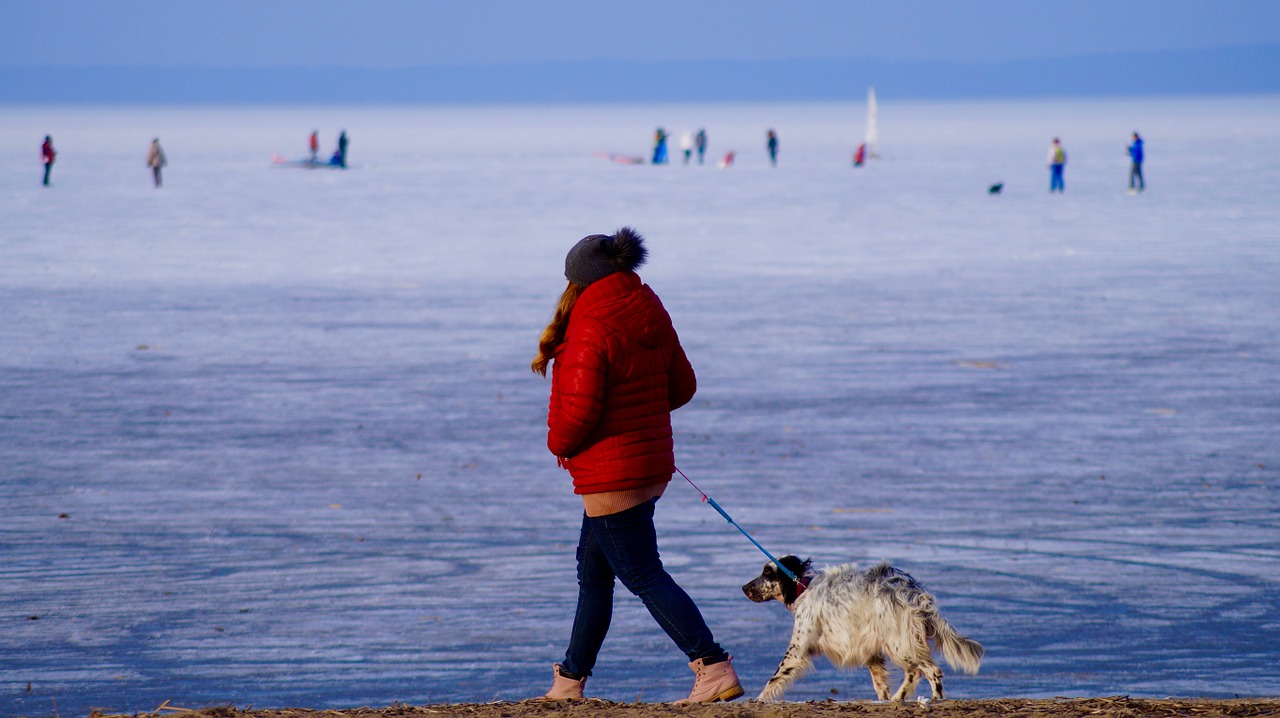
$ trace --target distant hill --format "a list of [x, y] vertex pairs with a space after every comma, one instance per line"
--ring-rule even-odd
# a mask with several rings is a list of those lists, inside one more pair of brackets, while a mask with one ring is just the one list
[[1280, 93], [1280, 44], [1207, 50], [1119, 54], [1004, 62], [890, 62], [864, 58], [763, 61], [615, 61], [439, 66], [392, 69], [326, 68], [0, 67], [0, 103], [182, 103], [282, 104], [439, 103], [835, 100], [861, 98], [870, 83], [899, 98], [996, 98], [1176, 94]]

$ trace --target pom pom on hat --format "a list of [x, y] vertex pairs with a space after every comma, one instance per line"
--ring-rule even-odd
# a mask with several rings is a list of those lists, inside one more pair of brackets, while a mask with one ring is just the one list
[[577, 242], [565, 258], [565, 275], [568, 280], [581, 287], [586, 287], [596, 281], [617, 272], [633, 272], [646, 261], [647, 253], [642, 237], [631, 227], [623, 227], [612, 235], [590, 235]]

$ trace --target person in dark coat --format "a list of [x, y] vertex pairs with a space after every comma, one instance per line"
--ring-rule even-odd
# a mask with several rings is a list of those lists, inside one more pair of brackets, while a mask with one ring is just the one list
[[697, 150], [699, 166], [703, 164], [708, 142], [705, 129], [700, 129], [695, 136], [695, 145]]
[[154, 187], [159, 188], [162, 184], [162, 168], [167, 165], [167, 159], [163, 150], [160, 145], [158, 138], [155, 138], [151, 144], [148, 152], [147, 161], [147, 166], [153, 170]]
[[343, 168], [347, 168], [347, 157], [348, 139], [344, 129], [342, 130], [339, 136], [337, 154], [339, 161], [339, 165]]
[[579, 241], [566, 256], [565, 275], [569, 281], [552, 320], [541, 335], [532, 370], [545, 376], [549, 364], [552, 370], [547, 446], [571, 476], [575, 493], [582, 496], [584, 510], [577, 552], [579, 595], [570, 641], [563, 662], [553, 666], [553, 684], [546, 699], [581, 699], [611, 622], [615, 580], [640, 598], [653, 617], [687, 657], [695, 674], [695, 685], [685, 703], [736, 699], [744, 693], [727, 653], [719, 646], [694, 602], [666, 571], [659, 558], [653, 513], [675, 469], [671, 412], [689, 402], [696, 390], [696, 377], [668, 314], [657, 295], [634, 273], [648, 255], [641, 236], [629, 227], [610, 235], [591, 235]]
[[56, 157], [56, 152], [53, 146], [51, 136], [46, 135], [41, 150], [42, 160], [44, 167], [43, 186], [49, 186], [50, 182], [51, 170]]
[[774, 129], [769, 129], [767, 133], [767, 148], [772, 166], [776, 166], [777, 162], [778, 144], [778, 136]]

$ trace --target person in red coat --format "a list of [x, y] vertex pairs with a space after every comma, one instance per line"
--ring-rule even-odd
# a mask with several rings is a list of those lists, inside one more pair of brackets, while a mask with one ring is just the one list
[[56, 152], [53, 146], [51, 137], [47, 134], [41, 148], [42, 163], [44, 167], [43, 186], [49, 186], [50, 182], [51, 169], [56, 157]]
[[671, 412], [689, 402], [696, 390], [696, 377], [668, 314], [656, 294], [634, 271], [648, 258], [642, 237], [629, 227], [610, 235], [591, 235], [580, 240], [566, 256], [565, 275], [569, 281], [551, 321], [542, 334], [532, 369], [545, 376], [549, 364], [552, 370], [547, 446], [571, 476], [575, 493], [582, 497], [584, 510], [578, 550], [579, 597], [570, 642], [563, 662], [553, 666], [553, 684], [545, 699], [582, 698], [586, 678], [590, 676], [611, 621], [615, 578], [641, 599], [655, 619], [688, 658], [696, 680], [689, 697], [679, 702], [709, 702], [735, 699], [744, 693], [727, 653], [717, 643], [694, 602], [667, 573], [659, 557], [653, 519], [655, 504], [675, 472]]

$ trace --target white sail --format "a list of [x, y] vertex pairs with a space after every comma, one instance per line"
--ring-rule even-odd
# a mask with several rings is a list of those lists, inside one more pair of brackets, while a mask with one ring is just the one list
[[868, 89], [866, 130], [865, 134], [866, 156], [870, 158], [875, 158], [879, 156], [878, 109], [874, 87], [870, 85]]

